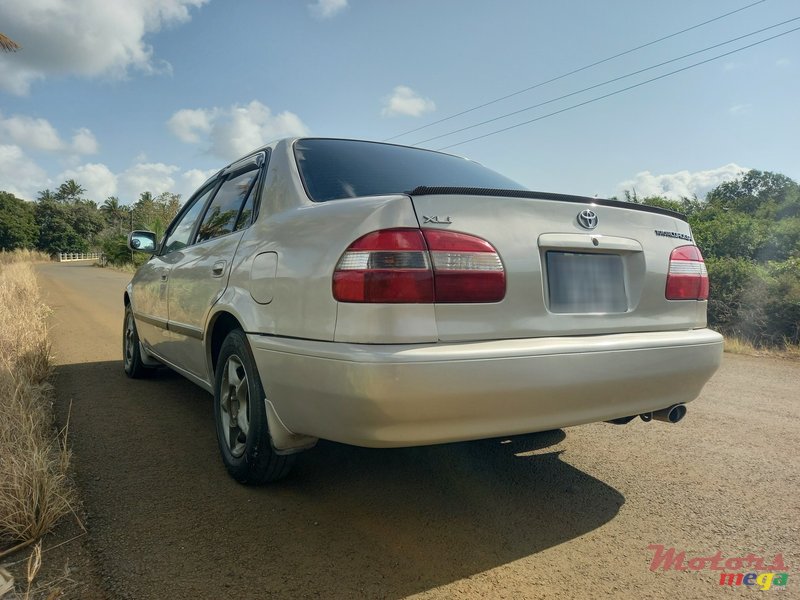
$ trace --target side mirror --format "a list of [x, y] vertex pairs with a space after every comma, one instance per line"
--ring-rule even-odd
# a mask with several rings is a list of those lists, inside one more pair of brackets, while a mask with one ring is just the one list
[[151, 254], [155, 252], [156, 246], [156, 237], [155, 233], [148, 231], [132, 231], [128, 237], [127, 245], [130, 250], [140, 252]]

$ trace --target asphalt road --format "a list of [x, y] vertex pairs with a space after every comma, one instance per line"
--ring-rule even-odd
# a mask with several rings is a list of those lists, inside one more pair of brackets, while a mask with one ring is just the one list
[[718, 571], [650, 571], [650, 544], [662, 544], [698, 556], [782, 555], [790, 573], [785, 597], [800, 597], [800, 362], [726, 355], [723, 366], [678, 425], [635, 421], [625, 426], [598, 424], [504, 440], [398, 450], [370, 450], [323, 442], [302, 457], [291, 479], [272, 487], [247, 488], [230, 480], [218, 456], [209, 395], [167, 370], [148, 381], [128, 381], [121, 365], [122, 293], [129, 276], [83, 264], [47, 264], [37, 267], [45, 299], [53, 309], [52, 330], [56, 367], [57, 414], [63, 422], [71, 400], [70, 436], [90, 534], [82, 539], [103, 597], [143, 599], [226, 598], [595, 598], [699, 598], [746, 595], [754, 589], [721, 589]]

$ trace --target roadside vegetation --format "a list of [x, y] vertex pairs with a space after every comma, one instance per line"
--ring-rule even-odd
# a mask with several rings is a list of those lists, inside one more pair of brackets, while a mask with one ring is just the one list
[[733, 336], [726, 336], [724, 343], [724, 351], [732, 354], [736, 354], [760, 357], [778, 358], [796, 360], [800, 360], [800, 345], [796, 344], [787, 343], [775, 346], [768, 346], [766, 345], [756, 346], [750, 342]]
[[781, 174], [751, 170], [735, 180], [721, 184], [709, 193], [704, 200], [689, 198], [674, 200], [658, 197], [638, 198], [634, 192], [626, 192], [629, 201], [672, 209], [687, 215], [697, 243], [704, 255], [710, 278], [709, 324], [728, 338], [728, 348], [743, 353], [783, 352], [787, 356], [797, 356], [800, 342], [800, 184]]
[[124, 204], [116, 197], [109, 197], [100, 204], [86, 197], [85, 189], [74, 180], [67, 180], [54, 190], [47, 189], [38, 193], [36, 201], [30, 202], [0, 190], [0, 250], [9, 251], [19, 249], [37, 250], [52, 255], [61, 252], [103, 252], [112, 265], [130, 264], [135, 260], [126, 246], [127, 235], [131, 229], [145, 229], [153, 231], [160, 236], [181, 206], [180, 195], [165, 192], [157, 196], [144, 191], [134, 203]]
[[[73, 513], [75, 494], [69, 475], [70, 454], [67, 445], [67, 433], [54, 429], [52, 390], [48, 381], [51, 371], [50, 350], [46, 321], [49, 311], [41, 300], [31, 262], [48, 256], [23, 250], [0, 253], [0, 559], [35, 543], [65, 516]], [[36, 545], [29, 568], [29, 586], [41, 563], [41, 547]]]

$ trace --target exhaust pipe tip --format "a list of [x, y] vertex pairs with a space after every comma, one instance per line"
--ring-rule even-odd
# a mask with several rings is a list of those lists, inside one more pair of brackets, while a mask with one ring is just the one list
[[676, 423], [683, 419], [687, 412], [687, 407], [683, 404], [677, 404], [653, 413], [653, 418], [660, 421], [671, 423]]
[[647, 422], [650, 422], [653, 418], [653, 414], [652, 412], [649, 412], [640, 414], [641, 421]]

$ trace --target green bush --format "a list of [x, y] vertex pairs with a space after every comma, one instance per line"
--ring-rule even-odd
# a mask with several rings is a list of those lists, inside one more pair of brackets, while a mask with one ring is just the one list
[[708, 308], [709, 325], [725, 334], [740, 337], [757, 346], [782, 345], [786, 343], [800, 344], [800, 185], [782, 174], [752, 170], [710, 191], [705, 201], [685, 198], [679, 201], [656, 197], [640, 198], [626, 192], [629, 201], [679, 210], [687, 214], [696, 242], [705, 257], [711, 284]]
[[786, 343], [800, 344], [800, 259], [760, 264], [748, 259], [727, 257], [718, 258], [709, 257], [706, 261], [711, 283], [709, 303], [709, 324], [723, 333], [745, 339], [757, 345], [782, 345]]
[[35, 220], [34, 209], [33, 205], [9, 193], [0, 191], [0, 251], [12, 251], [18, 249], [30, 249], [34, 247], [39, 236], [39, 230]]
[[107, 261], [111, 264], [119, 266], [132, 262], [132, 252], [127, 247], [127, 238], [123, 235], [112, 235], [101, 241], [101, 249]]
[[136, 268], [148, 260], [148, 255], [143, 253], [138, 252], [134, 253], [127, 247], [127, 236], [119, 234], [115, 234], [104, 238], [101, 242], [100, 247], [108, 263], [115, 266], [133, 265]]
[[786, 261], [769, 263], [767, 267], [770, 277], [767, 290], [768, 294], [765, 306], [768, 324], [767, 341], [774, 344], [787, 343], [800, 344], [800, 258], [794, 258]]

